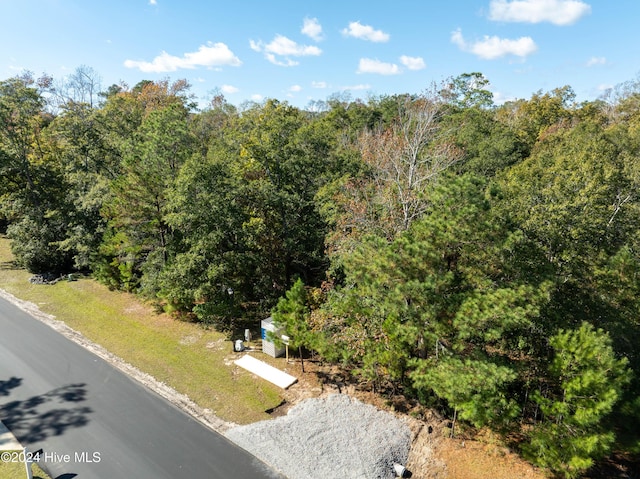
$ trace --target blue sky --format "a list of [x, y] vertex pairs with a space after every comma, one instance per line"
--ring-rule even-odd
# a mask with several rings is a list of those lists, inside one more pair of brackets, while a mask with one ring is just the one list
[[27, 70], [61, 79], [83, 64], [99, 73], [103, 89], [122, 81], [132, 86], [141, 80], [187, 79], [201, 103], [217, 89], [233, 104], [273, 97], [301, 107], [339, 92], [349, 92], [352, 98], [366, 98], [371, 95], [420, 92], [430, 85], [466, 72], [481, 72], [489, 79], [496, 102], [530, 97], [533, 92], [571, 85], [580, 101], [596, 99], [605, 88], [636, 78], [640, 71], [639, 0], [389, 0], [238, 0], [234, 1], [160, 0], [0, 0], [0, 79], [8, 78]]

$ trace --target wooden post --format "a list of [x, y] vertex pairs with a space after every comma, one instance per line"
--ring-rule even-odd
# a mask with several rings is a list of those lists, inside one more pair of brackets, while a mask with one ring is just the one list
[[286, 361], [288, 364], [289, 360], [289, 354], [288, 347], [290, 342], [290, 338], [288, 336], [284, 335], [282, 335], [281, 338], [285, 346]]

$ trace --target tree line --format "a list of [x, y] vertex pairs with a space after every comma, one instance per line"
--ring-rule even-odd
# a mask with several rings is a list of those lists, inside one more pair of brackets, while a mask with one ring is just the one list
[[35, 273], [82, 271], [113, 288], [139, 293], [175, 315], [229, 329], [237, 318], [257, 318], [272, 311], [295, 347], [306, 348], [356, 374], [374, 389], [400, 392], [472, 426], [491, 428], [518, 439], [524, 457], [565, 477], [575, 477], [613, 451], [640, 453], [639, 285], [640, 83], [630, 80], [596, 101], [577, 103], [569, 86], [495, 106], [487, 79], [479, 73], [464, 74], [416, 93], [356, 99], [337, 94], [304, 110], [274, 99], [234, 106], [217, 94], [205, 108], [197, 108], [186, 81], [142, 81], [133, 87], [115, 84], [102, 92], [96, 72], [84, 66], [63, 82], [26, 73], [0, 82], [0, 225], [5, 229], [18, 264]]

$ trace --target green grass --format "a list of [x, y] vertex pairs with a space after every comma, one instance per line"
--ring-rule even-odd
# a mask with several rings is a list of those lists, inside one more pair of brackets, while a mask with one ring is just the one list
[[[24, 463], [16, 462], [5, 462], [0, 459], [0, 478], [5, 479], [23, 479], [27, 478]], [[33, 479], [51, 479], [37, 464], [33, 464], [32, 467]], [[2, 452], [18, 453], [21, 451], [3, 451]]]
[[35, 303], [41, 310], [54, 316], [96, 343], [138, 368], [186, 395], [200, 406], [211, 410], [222, 419], [242, 424], [268, 418], [267, 409], [277, 406], [282, 399], [278, 388], [229, 363], [235, 356], [232, 352], [232, 344], [219, 332], [205, 329], [199, 325], [177, 320], [165, 314], [156, 314], [152, 307], [131, 294], [112, 291], [92, 279], [84, 278], [77, 281], [61, 281], [54, 285], [31, 285], [28, 280], [31, 274], [14, 266], [8, 238], [0, 235], [0, 288], [19, 298]]

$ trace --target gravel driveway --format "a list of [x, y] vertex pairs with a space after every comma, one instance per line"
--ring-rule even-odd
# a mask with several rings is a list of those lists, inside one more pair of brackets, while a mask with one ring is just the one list
[[381, 411], [343, 394], [336, 394], [324, 398], [308, 399], [293, 407], [286, 416], [274, 419], [232, 428], [225, 433], [228, 438], [280, 471], [290, 479], [324, 479], [330, 477], [357, 479], [395, 478], [393, 463], [406, 464], [411, 442], [411, 434], [406, 424], [389, 413]]

